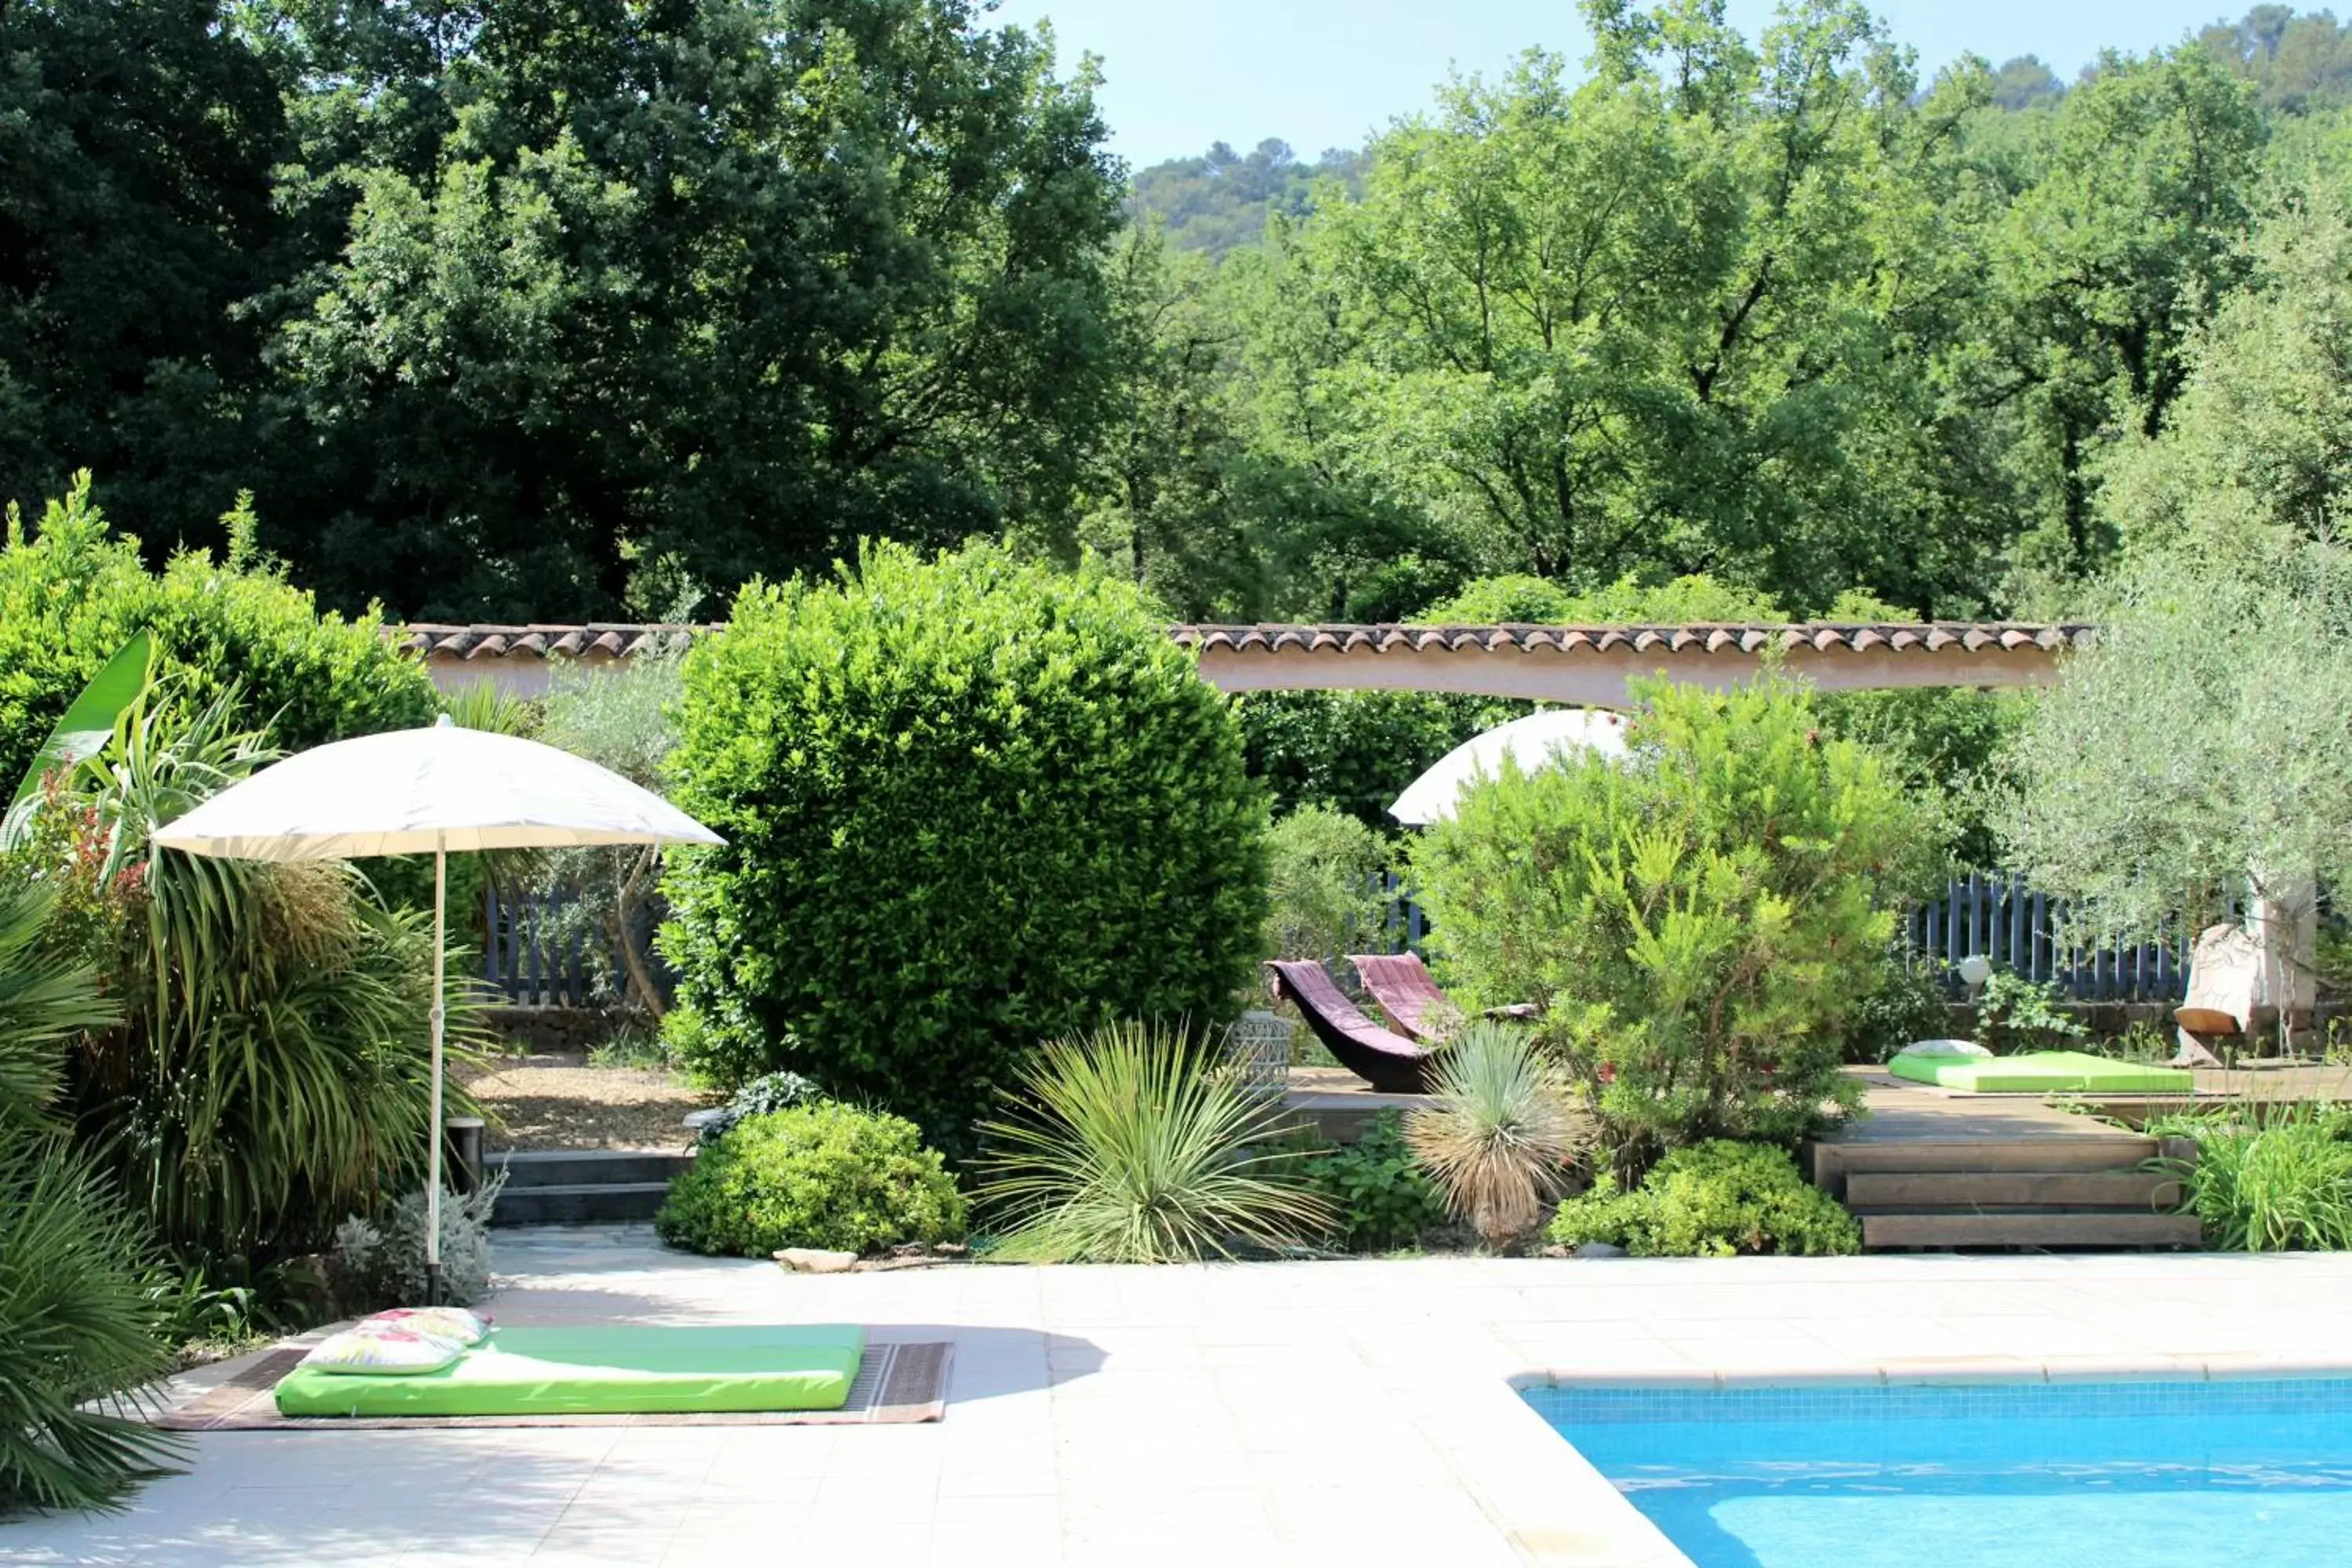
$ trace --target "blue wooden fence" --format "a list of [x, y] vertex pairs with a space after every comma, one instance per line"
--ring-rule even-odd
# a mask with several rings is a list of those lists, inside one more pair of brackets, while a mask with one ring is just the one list
[[[2064, 995], [2085, 1002], [2177, 1002], [2184, 998], [2194, 931], [2185, 927], [2154, 942], [2135, 942], [2115, 940], [2086, 947], [2062, 948], [2053, 935], [2063, 910], [2056, 902], [2027, 887], [2021, 876], [1978, 874], [1948, 884], [1944, 895], [1911, 911], [1907, 928], [1912, 943], [1922, 952], [1948, 965], [1980, 953], [2000, 968], [2039, 983], [2054, 983]], [[1957, 996], [1963, 989], [1957, 976], [1947, 972], [1946, 985]]]
[[[2190, 933], [2169, 934], [2162, 942], [2112, 942], [2089, 948], [2062, 949], [2054, 935], [2060, 907], [2014, 876], [1993, 873], [1951, 882], [1943, 895], [1911, 910], [1906, 925], [1910, 941], [1922, 953], [1951, 966], [1970, 954], [1984, 954], [2000, 968], [2039, 982], [2054, 982], [2064, 995], [2082, 1001], [2179, 1001], [2185, 994]], [[493, 889], [485, 900], [482, 979], [509, 1003], [520, 1005], [591, 1005], [603, 975], [621, 973], [619, 954], [593, 955], [577, 930], [563, 939], [551, 931], [552, 906], [536, 899], [504, 903]], [[1387, 952], [1420, 951], [1429, 930], [1425, 913], [1395, 873], [1383, 873], [1379, 883], [1384, 904], [1378, 937], [1366, 936], [1365, 946]], [[656, 984], [667, 989], [670, 977], [656, 955], [650, 956]], [[1946, 984], [1957, 996], [1962, 986], [1947, 967]]]
[[[604, 945], [601, 923], [574, 921], [570, 931], [557, 931], [555, 917], [564, 901], [529, 896], [504, 901], [494, 888], [486, 890], [483, 910], [481, 980], [508, 1005], [588, 1006], [611, 1000], [611, 991], [626, 988], [625, 961], [616, 947], [608, 953], [593, 951]], [[640, 902], [636, 911], [639, 934], [646, 942], [647, 966], [654, 984], [667, 995], [675, 979], [648, 940], [656, 918], [648, 904]]]
[[[1943, 895], [1912, 910], [1905, 925], [1911, 942], [1922, 954], [1944, 963], [1947, 989], [1958, 997], [1965, 989], [1948, 966], [1969, 955], [1983, 954], [2000, 969], [2039, 983], [2054, 983], [2063, 994], [2079, 1001], [2177, 1002], [2184, 996], [2192, 932], [2168, 933], [2162, 942], [2111, 942], [2086, 948], [2063, 948], [2054, 935], [2063, 910], [2055, 901], [2028, 888], [2019, 875], [1976, 874], [1948, 884]], [[1425, 914], [1392, 873], [1381, 882], [1388, 902], [1382, 931], [1390, 951], [1419, 950], [1428, 930]]]

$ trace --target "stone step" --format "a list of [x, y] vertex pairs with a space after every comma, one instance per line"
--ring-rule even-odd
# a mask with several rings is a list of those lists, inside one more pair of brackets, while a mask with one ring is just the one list
[[1996, 1209], [2112, 1209], [2147, 1213], [2168, 1211], [2179, 1204], [2179, 1183], [2170, 1175], [2141, 1171], [2063, 1171], [1849, 1173], [1845, 1184], [1845, 1202], [1858, 1212], [1976, 1211]]
[[1864, 1248], [2051, 1247], [2196, 1247], [2201, 1241], [2201, 1227], [2196, 1215], [2094, 1212], [2053, 1214], [1982, 1214], [1940, 1213], [1874, 1214], [1861, 1216]]
[[1858, 1173], [2001, 1173], [2114, 1172], [2130, 1170], [2159, 1153], [2157, 1139], [2119, 1131], [2063, 1138], [1984, 1139], [1936, 1142], [1908, 1140], [1825, 1142], [1814, 1145], [1817, 1169], [1851, 1178]]
[[549, 1184], [506, 1188], [497, 1196], [490, 1223], [497, 1226], [546, 1224], [571, 1224], [651, 1219], [659, 1209], [669, 1189], [667, 1181], [574, 1184]]
[[691, 1165], [694, 1155], [689, 1152], [657, 1150], [519, 1151], [489, 1155], [485, 1159], [486, 1173], [504, 1169], [509, 1192], [538, 1187], [668, 1182]]

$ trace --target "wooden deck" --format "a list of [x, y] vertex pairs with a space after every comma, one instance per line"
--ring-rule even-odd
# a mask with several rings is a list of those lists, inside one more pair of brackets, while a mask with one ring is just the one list
[[1862, 1218], [1865, 1247], [1877, 1249], [1974, 1247], [2194, 1247], [2200, 1234], [2196, 1216], [2172, 1213], [2181, 1198], [2178, 1180], [2149, 1164], [2160, 1155], [2181, 1157], [2193, 1151], [2026, 1096], [1971, 1094], [1917, 1085], [1868, 1068], [1852, 1070], [1864, 1083], [1866, 1115], [1811, 1143], [1807, 1150], [1812, 1181], [1848, 1205]]
[[1313, 1125], [1326, 1136], [1340, 1142], [1354, 1142], [1367, 1121], [1384, 1109], [1402, 1111], [1429, 1103], [1426, 1095], [1388, 1094], [1374, 1091], [1364, 1080], [1346, 1069], [1334, 1067], [1292, 1067], [1288, 1075], [1288, 1087], [1283, 1098], [1284, 1111], [1295, 1120]]

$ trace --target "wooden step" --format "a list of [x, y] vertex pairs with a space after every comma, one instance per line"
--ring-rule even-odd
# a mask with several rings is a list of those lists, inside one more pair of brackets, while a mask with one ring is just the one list
[[1898, 1248], [2132, 1247], [2197, 1247], [2201, 1239], [2200, 1223], [2195, 1215], [2094, 1213], [2057, 1214], [1990, 1214], [1927, 1213], [1874, 1214], [1861, 1215], [1865, 1249]]
[[1853, 1173], [1846, 1175], [1844, 1201], [1857, 1211], [1972, 1211], [2004, 1208], [2109, 1209], [2151, 1213], [2173, 1210], [2179, 1204], [2179, 1183], [2167, 1174], [2137, 1171], [2058, 1171], [2021, 1172], [1944, 1172]]

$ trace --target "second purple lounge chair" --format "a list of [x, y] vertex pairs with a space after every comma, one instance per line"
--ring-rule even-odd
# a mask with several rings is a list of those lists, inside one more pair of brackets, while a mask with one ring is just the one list
[[[1465, 1019], [1464, 1011], [1439, 987], [1419, 954], [1409, 952], [1397, 954], [1361, 954], [1349, 956], [1364, 987], [1407, 1037], [1425, 1045], [1437, 1045], [1451, 1036]], [[1524, 1020], [1538, 1016], [1542, 1009], [1532, 1004], [1517, 1004], [1486, 1010], [1486, 1018]]]
[[1311, 961], [1275, 961], [1268, 964], [1273, 994], [1296, 1005], [1315, 1036], [1341, 1065], [1368, 1081], [1375, 1090], [1387, 1093], [1423, 1093], [1425, 1068], [1432, 1051], [1371, 1020], [1341, 992], [1321, 963]]

